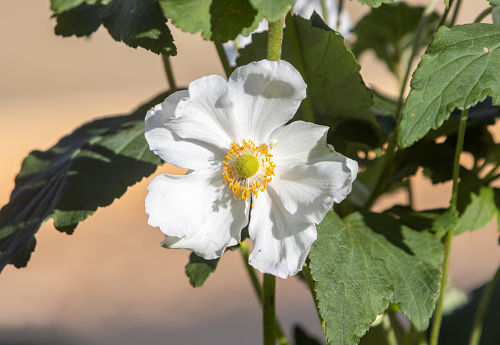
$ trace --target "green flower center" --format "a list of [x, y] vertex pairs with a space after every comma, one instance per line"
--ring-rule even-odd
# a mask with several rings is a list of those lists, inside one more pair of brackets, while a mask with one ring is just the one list
[[241, 156], [237, 159], [235, 166], [237, 172], [240, 176], [244, 178], [248, 178], [254, 176], [257, 172], [259, 168], [259, 163], [258, 158], [251, 154], [246, 154]]

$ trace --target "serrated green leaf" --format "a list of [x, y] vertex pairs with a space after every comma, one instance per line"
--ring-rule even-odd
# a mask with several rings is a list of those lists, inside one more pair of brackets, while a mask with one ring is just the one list
[[[285, 28], [283, 43], [282, 59], [287, 61], [297, 66], [300, 57], [305, 67], [305, 73], [304, 78], [308, 86], [307, 93], [313, 107], [315, 122], [332, 127], [329, 133], [329, 140], [338, 150], [349, 141], [359, 141], [375, 147], [379, 142], [381, 134], [380, 128], [373, 114], [370, 109], [373, 103], [371, 91], [366, 87], [359, 73], [360, 67], [351, 52], [347, 49], [343, 37], [336, 32], [319, 27], [311, 20], [307, 20], [297, 16], [292, 16], [297, 31], [299, 43], [301, 47], [301, 57], [294, 56], [289, 34]], [[240, 55], [236, 63], [240, 66], [266, 58], [267, 33], [252, 34], [252, 43], [240, 51]], [[301, 120], [302, 114], [300, 109], [295, 118]]]
[[150, 151], [144, 136], [144, 111], [137, 111], [130, 115], [110, 117], [93, 121], [81, 127], [62, 139], [54, 146], [46, 151], [33, 151], [23, 162], [21, 170], [16, 178], [16, 185], [11, 195], [9, 203], [0, 210], [0, 271], [5, 265], [15, 262], [17, 266], [25, 266], [32, 250], [34, 236], [43, 222], [50, 217], [54, 219], [54, 226], [61, 231], [72, 233], [78, 223], [94, 213], [98, 207], [108, 206], [117, 198], [124, 194], [127, 188], [155, 171], [162, 160]]
[[435, 129], [440, 127], [453, 109], [467, 109], [491, 94], [493, 104], [500, 105], [500, 84], [497, 79], [500, 66], [500, 26], [489, 24], [476, 23], [456, 26], [451, 28], [441, 27], [435, 35], [430, 47], [421, 60], [413, 76], [411, 83], [411, 90], [402, 112], [402, 119], [399, 131], [398, 142], [400, 147], [408, 147], [427, 133], [431, 128]]
[[310, 263], [311, 273], [316, 283], [316, 292], [319, 310], [326, 324], [326, 332], [329, 344], [342, 345], [357, 344], [359, 340], [367, 330], [378, 314], [382, 313], [388, 307], [390, 298], [395, 287], [393, 278], [381, 259], [373, 256], [371, 234], [369, 229], [346, 225], [337, 215], [330, 211], [318, 227], [318, 237], [311, 247], [310, 256]]
[[438, 237], [442, 237], [448, 233], [449, 231], [454, 232], [457, 227], [459, 223], [459, 212], [455, 209], [450, 208], [446, 210], [443, 214], [439, 215], [432, 223], [432, 229]]
[[268, 21], [272, 22], [277, 20], [285, 15], [291, 8], [294, 4], [296, 0], [271, 0], [273, 1], [265, 0], [250, 0], [251, 4], [258, 10], [259, 10]]
[[361, 4], [365, 4], [372, 7], [376, 8], [380, 6], [384, 3], [391, 3], [394, 1], [392, 0], [358, 0]]
[[200, 1], [190, 0], [185, 1], [173, 0], [159, 0], [159, 3], [165, 16], [171, 19], [173, 24], [182, 30], [187, 32], [194, 33], [201, 32], [202, 36], [205, 40], [211, 40], [223, 42], [235, 39], [237, 35], [248, 30], [249, 27], [256, 27], [255, 19], [258, 13], [250, 3], [249, 0], [204, 0]]
[[185, 272], [190, 280], [190, 284], [194, 287], [200, 287], [204, 284], [211, 274], [215, 272], [219, 261], [219, 258], [212, 260], [207, 260], [198, 256], [194, 253], [190, 253], [189, 263], [185, 267]]
[[487, 225], [493, 218], [497, 214], [498, 210], [495, 205], [494, 192], [492, 188], [482, 187], [480, 190], [478, 195], [471, 193], [471, 201], [460, 218], [460, 221], [453, 234], [457, 235], [466, 231], [474, 231]]
[[326, 323], [328, 339], [331, 344], [356, 344], [378, 314], [382, 313], [388, 306], [388, 301], [399, 306], [402, 312], [410, 319], [417, 330], [422, 331], [426, 329], [434, 308], [434, 302], [439, 290], [441, 275], [439, 268], [442, 261], [442, 245], [437, 237], [426, 231], [416, 231], [387, 215], [370, 213], [353, 213], [342, 221], [333, 212], [329, 212], [322, 223], [318, 227], [318, 238], [311, 248], [310, 257], [311, 272], [316, 283], [316, 290], [320, 312]]
[[[376, 54], [378, 58], [383, 60], [387, 65], [392, 73], [399, 77], [402, 72], [402, 63], [407, 61], [411, 52], [413, 45], [413, 34], [419, 25], [420, 19], [424, 11], [424, 7], [414, 7], [401, 2], [382, 6], [378, 9], [374, 9], [359, 21], [353, 30], [357, 38], [352, 50], [355, 55], [358, 56], [367, 50], [373, 50]], [[439, 20], [439, 16], [433, 12], [424, 28], [419, 42], [418, 47], [426, 46], [432, 35]]]
[[439, 239], [431, 233], [423, 231], [416, 231], [383, 214], [364, 213], [362, 214], [353, 214], [344, 219], [345, 223], [365, 230], [370, 229], [369, 233], [374, 256], [380, 257], [384, 262], [386, 267], [396, 281], [396, 287], [390, 300], [392, 304], [397, 304], [419, 332], [428, 328], [429, 321], [434, 309], [434, 302], [439, 290], [441, 277], [440, 266], [443, 258], [442, 245]]
[[172, 56], [177, 54], [171, 33], [166, 24], [167, 20], [163, 15], [157, 0], [115, 0], [108, 3], [104, 1], [87, 1], [64, 12], [56, 13], [57, 22], [55, 33], [64, 37], [75, 36], [79, 37], [92, 35], [102, 23], [114, 39], [134, 48], [141, 47], [157, 54], [162, 54]]

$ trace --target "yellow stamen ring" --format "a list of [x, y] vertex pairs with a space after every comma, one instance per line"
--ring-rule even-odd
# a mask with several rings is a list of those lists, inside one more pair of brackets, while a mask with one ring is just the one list
[[270, 147], [264, 144], [257, 146], [250, 140], [243, 140], [241, 144], [233, 142], [223, 161], [224, 165], [223, 174], [224, 179], [223, 184], [227, 181], [235, 199], [246, 199], [252, 196], [257, 197], [258, 191], [264, 192], [269, 182], [271, 182], [276, 166], [271, 159], [273, 155], [269, 153]]

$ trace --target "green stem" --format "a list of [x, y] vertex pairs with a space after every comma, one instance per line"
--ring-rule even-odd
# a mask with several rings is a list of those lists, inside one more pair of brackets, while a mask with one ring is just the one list
[[[261, 305], [262, 305], [263, 299], [262, 288], [256, 274], [254, 268], [248, 264], [249, 253], [247, 245], [245, 241], [242, 241], [240, 245], [240, 250], [248, 273], [252, 282], [253, 287]], [[278, 340], [281, 345], [289, 345], [288, 340], [284, 334], [277, 318], [276, 317], [275, 322], [276, 332]]]
[[492, 12], [493, 7], [490, 7], [484, 10], [478, 15], [474, 21], [474, 23], [480, 23], [482, 20], [483, 19]]
[[232, 69], [230, 65], [226, 54], [222, 45], [219, 41], [214, 41], [218, 55], [222, 65], [227, 78], [231, 75], [232, 71]]
[[261, 286], [254, 269], [248, 263], [249, 254], [247, 245], [245, 241], [242, 241], [240, 245], [240, 250], [242, 254], [248, 274], [251, 280], [254, 290], [258, 297], [261, 304], [262, 304], [262, 290]]
[[479, 308], [476, 313], [474, 321], [471, 335], [469, 345], [478, 345], [481, 337], [483, 325], [483, 321], [485, 316], [488, 309], [488, 305], [495, 287], [498, 282], [500, 278], [500, 265], [494, 276], [487, 286], [482, 296]]
[[450, 27], [454, 25], [456, 21], [461, 4], [461, 1], [463, 0], [457, 0], [453, 15], [451, 20]]
[[170, 62], [170, 57], [166, 55], [162, 55], [163, 64], [165, 69], [166, 74], [169, 86], [171, 92], [173, 92], [177, 91], [177, 89]]
[[318, 317], [321, 323], [321, 325], [326, 339], [326, 326], [325, 322], [320, 313], [319, 308], [317, 297], [315, 289], [315, 283], [310, 272], [309, 268], [306, 263], [304, 263], [302, 271], [304, 276], [306, 280], [312, 296], [314, 300]]
[[263, 279], [262, 301], [263, 303], [263, 325], [264, 345], [275, 345], [276, 334], [275, 319], [275, 291], [276, 277], [273, 275], [265, 273]]
[[444, 24], [447, 17], [450, 11], [453, 4], [453, 0], [450, 0], [449, 7], [447, 8], [445, 8], [445, 10], [442, 15], [437, 27], [436, 27], [435, 31], [436, 31]]
[[338, 0], [337, 16], [336, 31], [339, 31], [341, 20], [341, 14], [343, 10], [343, 0]]
[[269, 22], [268, 37], [268, 42], [267, 59], [271, 61], [278, 61], [281, 57], [282, 46], [283, 34], [283, 27], [285, 19], [285, 15], [274, 22]]
[[[289, 12], [286, 17], [287, 36], [289, 40], [292, 50], [292, 54], [295, 66], [302, 76], [306, 84], [308, 83], [306, 70], [303, 58], [301, 45], [299, 40], [297, 31], [294, 19]], [[302, 112], [304, 120], [310, 122], [314, 122], [314, 113], [311, 101], [308, 95], [302, 102], [300, 108]], [[307, 94], [310, 91], [306, 90]]]
[[326, 1], [328, 0], [321, 0], [321, 5], [322, 15], [324, 22], [328, 24], [328, 15], [329, 17]]
[[[437, 345], [438, 343], [439, 336], [442, 319], [444, 298], [446, 286], [448, 279], [449, 263], [451, 248], [451, 240], [453, 235], [453, 231], [448, 231], [444, 239], [445, 257], [444, 256], [443, 271], [440, 292], [433, 321], [430, 341], [430, 345]], [[450, 209], [456, 209], [458, 198], [458, 182], [460, 167], [459, 159], [462, 152], [467, 121], [468, 110], [463, 110], [460, 121], [458, 136], [454, 160], [453, 171], [453, 185]]]
[[397, 339], [395, 334], [394, 329], [391, 324], [391, 320], [387, 314], [384, 314], [382, 321], [382, 328], [384, 332], [386, 339], [388, 345], [398, 345]]
[[424, 332], [420, 333], [419, 333], [417, 345], [428, 345], [428, 342], [426, 337], [426, 333]]
[[403, 343], [403, 345], [412, 345], [416, 335], [418, 334], [413, 326], [411, 326], [409, 332], [407, 333]]

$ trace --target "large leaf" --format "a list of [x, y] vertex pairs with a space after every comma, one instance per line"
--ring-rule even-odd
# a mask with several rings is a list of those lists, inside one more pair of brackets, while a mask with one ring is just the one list
[[370, 231], [348, 226], [337, 215], [330, 211], [318, 227], [318, 237], [312, 246], [310, 253], [310, 263], [311, 273], [316, 283], [316, 292], [319, 310], [326, 324], [326, 332], [329, 343], [337, 345], [357, 344], [359, 340], [367, 330], [378, 314], [382, 314], [389, 304], [389, 300], [395, 287], [395, 281], [381, 259], [372, 254], [372, 244], [370, 238]]
[[275, 21], [286, 14], [294, 4], [296, 0], [271, 0], [273, 1], [265, 0], [249, 0], [255, 8], [259, 10], [268, 21]]
[[184, 31], [192, 33], [201, 32], [202, 36], [205, 40], [211, 40], [224, 42], [235, 39], [237, 35], [250, 28], [255, 29], [260, 21], [261, 17], [257, 15], [257, 11], [251, 4], [249, 0], [185, 0], [181, 1], [177, 0], [158, 0], [165, 16], [171, 19], [173, 24]]
[[[322, 23], [319, 18], [313, 15], [312, 20], [307, 20], [297, 16], [292, 17], [293, 23], [297, 30], [300, 47], [300, 56], [293, 50], [290, 36], [287, 29], [284, 34], [282, 58], [297, 67], [302, 59], [305, 69], [303, 76], [307, 84], [307, 94], [312, 105], [316, 122], [331, 127], [329, 139], [337, 149], [347, 141], [359, 141], [375, 147], [378, 143], [381, 135], [380, 128], [370, 108], [373, 103], [371, 91], [366, 87], [359, 73], [360, 68], [353, 55], [347, 48], [341, 35], [331, 30]], [[241, 50], [237, 61], [239, 66], [266, 58], [267, 33], [251, 35], [253, 43]], [[300, 119], [302, 115], [301, 110], [296, 114], [296, 119]]]
[[450, 29], [442, 26], [437, 32], [429, 49], [424, 55], [413, 76], [411, 84], [411, 90], [402, 112], [402, 119], [399, 131], [398, 142], [400, 147], [408, 147], [427, 133], [431, 128], [435, 129], [441, 126], [454, 108], [467, 109], [491, 94], [493, 104], [500, 105], [500, 84], [498, 80], [498, 71], [500, 67], [500, 26], [488, 24], [475, 23], [457, 26]]
[[[167, 20], [163, 15], [157, 0], [129, 0], [95, 1], [88, 0], [84, 2], [80, 1], [79, 5], [63, 12], [56, 12], [57, 24], [55, 30], [56, 34], [66, 37], [74, 35], [78, 37], [89, 36], [99, 28], [102, 23], [110, 34], [116, 41], [120, 41], [133, 48], [142, 47], [157, 54], [176, 55], [176, 50], [171, 33], [166, 24]], [[68, 6], [78, 4], [78, 0], [63, 3]]]
[[[417, 28], [421, 17], [424, 11], [424, 7], [415, 7], [409, 6], [402, 2], [385, 5], [373, 10], [359, 21], [353, 30], [357, 38], [353, 48], [353, 53], [357, 56], [367, 50], [373, 50], [379, 58], [383, 60], [388, 66], [391, 72], [397, 76], [401, 75], [403, 65], [401, 63], [407, 62], [413, 45], [413, 35]], [[439, 16], [433, 12], [423, 31], [418, 46], [423, 46], [427, 44], [439, 20]]]
[[[81, 127], [62, 139], [54, 146], [46, 151], [34, 151], [24, 160], [21, 170], [16, 178], [16, 185], [9, 202], [0, 211], [0, 270], [9, 263], [14, 263], [19, 267], [25, 265], [34, 246], [34, 236], [43, 222], [49, 217], [54, 219], [54, 226], [61, 231], [72, 233], [79, 222], [94, 213], [98, 207], [108, 206], [117, 198], [123, 195], [127, 188], [155, 171], [161, 160], [149, 150], [148, 145], [144, 137], [144, 124], [145, 108], [149, 108], [149, 104], [130, 115], [111, 117], [93, 121]], [[152, 103], [159, 103], [157, 97]], [[160, 98], [164, 98], [167, 94], [163, 94]]]
[[317, 284], [316, 289], [320, 311], [327, 325], [327, 335], [331, 344], [355, 344], [366, 331], [377, 315], [386, 309], [389, 301], [399, 306], [418, 331], [426, 330], [434, 308], [434, 302], [439, 290], [441, 274], [439, 268], [442, 261], [442, 246], [438, 238], [428, 232], [414, 230], [386, 214], [362, 213], [351, 214], [342, 221], [331, 211], [318, 227], [318, 238], [311, 248], [311, 272]]

